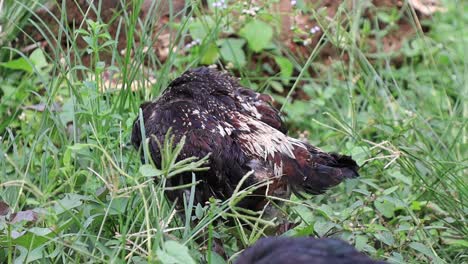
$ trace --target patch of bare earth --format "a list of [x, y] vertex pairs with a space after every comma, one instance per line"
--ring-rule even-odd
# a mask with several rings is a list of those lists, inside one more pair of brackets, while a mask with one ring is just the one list
[[[25, 37], [20, 40], [19, 46], [26, 52], [33, 50], [36, 46], [41, 46], [53, 56], [57, 44], [66, 50], [74, 44], [79, 48], [79, 54], [71, 53], [73, 59], [79, 60], [83, 65], [89, 66], [91, 57], [85, 51], [87, 45], [82, 36], [66, 36], [65, 32], [74, 32], [63, 28], [71, 29], [86, 28], [85, 19], [95, 20], [99, 18], [101, 22], [107, 24], [110, 37], [117, 41], [116, 46], [123, 56], [127, 53], [128, 39], [134, 40], [130, 56], [138, 46], [142, 48], [143, 52], [153, 52], [161, 62], [165, 61], [170, 51], [175, 36], [172, 27], [168, 26], [171, 20], [178, 21], [187, 9], [183, 0], [169, 1], [157, 1], [145, 0], [140, 7], [133, 6], [131, 0], [127, 6], [121, 6], [121, 0], [99, 0], [90, 1], [86, 0], [68, 1], [59, 0], [50, 2], [42, 8], [38, 9], [32, 19], [41, 24], [45, 24], [51, 30], [45, 35], [32, 26], [25, 29]], [[380, 35], [372, 34], [356, 39], [357, 45], [371, 61], [379, 54], [385, 53], [391, 55], [393, 65], [397, 67], [402, 63], [403, 59], [400, 50], [404, 42], [414, 36], [418, 31], [423, 32], [428, 29], [421, 27], [419, 20], [427, 18], [435, 12], [445, 11], [437, 0], [373, 0], [359, 2], [362, 17], [371, 22], [373, 32], [387, 32]], [[345, 30], [349, 31], [350, 23], [347, 16], [356, 11], [358, 2], [349, 0], [343, 1], [326, 0], [304, 1], [308, 8], [301, 8], [296, 5], [296, 1], [280, 0], [277, 4], [267, 5], [260, 1], [254, 1], [255, 5], [269, 6], [271, 13], [276, 14], [280, 21], [280, 26], [276, 41], [280, 43], [293, 53], [296, 57], [305, 59], [309, 57], [314, 47], [320, 44], [318, 40], [333, 36], [337, 33], [330, 31], [336, 27], [336, 23]], [[348, 54], [336, 44], [325, 40], [325, 44], [321, 48], [315, 61], [326, 65], [338, 59], [347, 60]], [[151, 27], [142, 33], [142, 28], [137, 27], [133, 33], [133, 38], [128, 37], [126, 21], [134, 14], [142, 21], [151, 21]], [[398, 20], [389, 24], [378, 19], [378, 12], [392, 10], [401, 13]], [[100, 53], [100, 61], [110, 62], [113, 54], [104, 52]], [[148, 34], [150, 29], [151, 39], [150, 44], [141, 44], [143, 36]], [[103, 77], [111, 82], [115, 79], [111, 73]], [[211, 12], [205, 8], [203, 12]], [[64, 18], [61, 13], [67, 14]]]

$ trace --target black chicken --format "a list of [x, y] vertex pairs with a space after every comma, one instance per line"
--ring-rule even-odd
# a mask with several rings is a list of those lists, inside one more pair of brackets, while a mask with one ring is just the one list
[[364, 254], [359, 252], [353, 247], [347, 243], [341, 240], [328, 238], [318, 239], [305, 237], [301, 238], [273, 237], [261, 239], [251, 247], [247, 248], [238, 258], [235, 263], [238, 264], [325, 264], [384, 264], [387, 262], [373, 260]]
[[[241, 187], [247, 187], [259, 182], [270, 181], [268, 186], [257, 189], [253, 195], [243, 200], [240, 206], [257, 211], [263, 203], [265, 194], [284, 195], [289, 188], [297, 194], [304, 192], [314, 194], [322, 193], [328, 188], [336, 185], [344, 179], [358, 176], [356, 162], [348, 156], [324, 152], [318, 148], [286, 135], [286, 129], [277, 110], [271, 106], [273, 99], [268, 95], [258, 93], [240, 86], [236, 80], [227, 74], [205, 67], [201, 67], [186, 72], [178, 78], [171, 82], [169, 86], [155, 102], [147, 102], [141, 105], [147, 138], [153, 135], [161, 143], [170, 128], [177, 141], [185, 134], [187, 140], [178, 159], [194, 156], [200, 158], [210, 153], [209, 164], [210, 170], [196, 173], [197, 179], [203, 181], [196, 186], [195, 203], [204, 203], [211, 197], [225, 200], [230, 197], [239, 182], [250, 170], [254, 172]], [[142, 142], [139, 118], [134, 123], [131, 140], [135, 147], [139, 148]], [[157, 143], [153, 138], [149, 143], [149, 149], [153, 160], [158, 167], [161, 162], [161, 154]], [[193, 177], [183, 174], [169, 179], [168, 184], [172, 186], [191, 183]], [[169, 198], [181, 197], [186, 190], [182, 189], [169, 193]]]

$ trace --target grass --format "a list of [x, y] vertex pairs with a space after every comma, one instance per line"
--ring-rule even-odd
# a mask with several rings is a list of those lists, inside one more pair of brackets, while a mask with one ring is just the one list
[[[468, 231], [466, 223], [467, 199], [467, 91], [466, 28], [468, 8], [462, 1], [446, 1], [447, 13], [438, 13], [428, 20], [419, 20], [407, 4], [401, 10], [369, 7], [378, 14], [373, 20], [363, 16], [365, 5], [341, 6], [334, 19], [327, 19], [322, 9], [305, 8], [325, 32], [317, 46], [313, 46], [303, 54], [293, 52], [267, 33], [278, 30], [279, 23], [268, 11], [269, 3], [254, 16], [235, 20], [231, 12], [247, 8], [240, 3], [230, 3], [227, 9], [212, 8], [208, 13], [198, 6], [185, 10], [186, 14], [179, 22], [173, 14], [167, 26], [157, 28], [157, 17], [139, 18], [137, 13], [144, 1], [132, 1], [127, 11], [122, 11], [113, 18], [120, 34], [127, 33], [124, 53], [101, 20], [87, 21], [70, 27], [63, 12], [54, 17], [61, 24], [56, 33], [42, 20], [36, 17], [33, 10], [42, 4], [29, 5], [13, 0], [4, 0], [1, 14], [0, 51], [0, 155], [0, 199], [8, 204], [10, 212], [0, 217], [0, 260], [5, 263], [22, 262], [101, 262], [224, 263], [221, 257], [210, 250], [214, 237], [223, 241], [230, 262], [244, 248], [270, 232], [271, 220], [246, 216], [234, 203], [246, 193], [240, 190], [229, 202], [213, 201], [205, 205], [195, 205], [192, 198], [185, 202], [185, 210], [177, 214], [173, 204], [164, 199], [165, 179], [178, 170], [203, 166], [194, 159], [175, 164], [178, 146], [168, 138], [165, 145], [165, 165], [161, 169], [142, 161], [129, 143], [131, 128], [141, 102], [157, 97], [171, 79], [187, 69], [203, 63], [229, 64], [233, 73], [242, 77], [242, 83], [254, 89], [272, 94], [282, 105], [292, 135], [307, 134], [310, 142], [329, 150], [352, 154], [362, 166], [360, 179], [348, 181], [324, 194], [302, 201], [293, 196], [281, 206], [289, 220], [300, 224], [285, 235], [300, 236], [328, 236], [342, 238], [373, 257], [395, 263], [462, 263], [467, 261]], [[365, 40], [372, 38], [378, 39], [399, 29], [399, 18], [406, 20], [417, 33], [403, 43], [400, 52], [388, 53], [379, 45], [373, 53]], [[54, 49], [48, 53], [38, 49], [28, 53], [14, 40], [23, 36], [27, 25], [31, 25]], [[154, 52], [145, 52], [168, 27], [172, 33], [167, 59], [161, 62]], [[340, 55], [327, 64], [320, 59], [320, 52], [330, 46]], [[251, 224], [251, 230], [224, 224], [229, 207], [236, 222]], [[171, 48], [184, 49], [190, 37], [201, 41], [182, 55]], [[118, 82], [107, 82], [103, 72], [117, 74]], [[292, 100], [298, 90], [306, 95], [302, 100]], [[90, 64], [85, 66], [81, 54], [90, 55]], [[86, 41], [84, 47], [78, 45], [80, 36]], [[421, 32], [421, 26], [431, 28], [428, 33]], [[11, 213], [21, 211], [14, 221]], [[32, 105], [41, 111], [27, 110]], [[151, 175], [160, 175], [155, 183]], [[399, 57], [402, 65], [394, 64]], [[247, 34], [251, 30], [263, 33]]]

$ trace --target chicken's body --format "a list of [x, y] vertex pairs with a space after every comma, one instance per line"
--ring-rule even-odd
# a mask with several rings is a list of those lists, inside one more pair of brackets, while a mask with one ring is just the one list
[[[263, 187], [256, 191], [256, 196], [244, 200], [242, 206], [255, 210], [264, 198], [266, 189], [271, 194], [283, 193], [289, 185], [293, 191], [318, 194], [348, 178], [357, 177], [358, 166], [350, 157], [326, 153], [311, 145], [287, 136], [285, 128], [278, 111], [271, 106], [272, 99], [269, 95], [260, 94], [240, 86], [237, 81], [228, 75], [205, 67], [186, 71], [182, 76], [174, 80], [164, 92], [160, 98], [153, 102], [142, 104], [144, 124], [147, 137], [154, 135], [161, 143], [170, 128], [178, 141], [185, 134], [186, 142], [179, 158], [187, 158], [193, 156], [201, 158], [210, 153], [208, 172], [197, 172], [197, 180], [203, 181], [196, 186], [195, 202], [202, 203], [213, 197], [224, 200], [230, 197], [239, 182], [249, 171], [254, 171], [244, 184], [245, 188], [261, 181], [270, 181], [269, 188]], [[132, 134], [132, 143], [138, 148], [141, 144], [140, 120], [136, 119]], [[157, 143], [150, 139], [149, 148], [155, 164], [159, 167], [161, 160], [160, 153]], [[169, 184], [173, 186], [190, 183], [193, 179], [188, 175], [182, 175], [170, 179]], [[180, 190], [169, 196], [180, 197], [184, 191]]]
[[336, 239], [325, 238], [319, 239], [308, 237], [297, 238], [283, 237], [271, 237], [261, 239], [251, 247], [247, 248], [238, 258], [235, 263], [238, 264], [384, 264], [387, 262], [381, 261], [373, 260], [364, 254], [357, 251], [354, 247], [343, 241]]

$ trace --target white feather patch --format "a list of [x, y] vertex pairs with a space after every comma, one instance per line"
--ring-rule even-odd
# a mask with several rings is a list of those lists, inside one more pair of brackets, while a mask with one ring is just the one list
[[[306, 149], [305, 145], [300, 141], [289, 137], [272, 127], [261, 121], [259, 121], [252, 117], [239, 114], [236, 114], [235, 119], [239, 120], [239, 125], [243, 127], [250, 125], [256, 128], [254, 129], [249, 129], [247, 133], [239, 133], [239, 137], [242, 139], [243, 145], [243, 149], [246, 149], [249, 154], [261, 158], [266, 162], [270, 156], [270, 160], [275, 157], [275, 154], [285, 155], [295, 160], [294, 148], [299, 147]], [[281, 162], [280, 164], [272, 164], [274, 170], [275, 176], [281, 176], [283, 171], [283, 166]]]
[[258, 112], [257, 108], [249, 103], [241, 103], [241, 106], [246, 110], [252, 114], [257, 118], [259, 119], [263, 116]]

